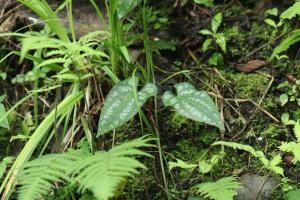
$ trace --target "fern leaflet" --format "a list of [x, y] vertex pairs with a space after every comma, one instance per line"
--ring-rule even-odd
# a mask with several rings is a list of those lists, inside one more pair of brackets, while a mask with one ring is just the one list
[[283, 142], [279, 148], [280, 150], [285, 152], [289, 152], [293, 153], [294, 156], [293, 163], [296, 163], [300, 161], [300, 125], [299, 120], [294, 127], [294, 131], [297, 141], [295, 142], [287, 142], [289, 143]]
[[293, 18], [297, 15], [300, 15], [300, 1], [295, 2], [294, 4], [281, 14], [280, 18], [283, 19], [289, 19], [289, 20]]
[[148, 143], [154, 139], [149, 139], [146, 135], [144, 137], [125, 143], [115, 147], [108, 151], [99, 151], [92, 155], [86, 149], [72, 150], [66, 153], [47, 155], [26, 163], [17, 176], [18, 196], [20, 200], [31, 200], [40, 199], [46, 194], [54, 188], [54, 184], [60, 182], [78, 182], [79, 186], [79, 191], [82, 192], [88, 189], [92, 191], [97, 199], [102, 200], [107, 200], [114, 196], [120, 184], [128, 178], [138, 173], [139, 168], [145, 169], [146, 167], [134, 157], [139, 156], [145, 156], [150, 157], [150, 155], [137, 148], [151, 147], [155, 146]]
[[207, 183], [203, 183], [196, 186], [198, 190], [197, 192], [199, 193], [206, 198], [209, 198], [215, 200], [233, 200], [233, 197], [238, 194], [236, 193], [238, 192], [234, 191], [240, 187], [240, 183], [238, 182], [236, 177], [227, 177], [220, 179], [213, 183], [209, 182]]
[[276, 173], [277, 174], [283, 175], [283, 170], [282, 168], [278, 166], [281, 162], [281, 156], [279, 155], [275, 156], [272, 160], [268, 160], [262, 151], [257, 151], [252, 147], [248, 145], [241, 144], [233, 142], [230, 142], [220, 141], [212, 144], [213, 145], [222, 145], [236, 149], [242, 150], [248, 152], [253, 156], [259, 159], [262, 163], [264, 167]]

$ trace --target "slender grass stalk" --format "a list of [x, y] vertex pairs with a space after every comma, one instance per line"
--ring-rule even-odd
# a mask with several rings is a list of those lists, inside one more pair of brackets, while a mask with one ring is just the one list
[[[141, 126], [142, 134], [144, 133], [143, 122], [142, 124], [141, 109], [139, 103], [138, 97], [138, 93], [137, 86], [135, 81], [132, 81], [133, 85], [132, 84], [133, 90], [133, 91], [135, 103], [138, 109], [139, 119], [140, 117], [140, 122]], [[136, 67], [132, 74], [132, 80], [136, 79], [135, 78], [136, 73], [137, 69]]]
[[40, 142], [47, 134], [49, 129], [53, 124], [55, 120], [55, 113], [59, 116], [65, 113], [72, 106], [79, 100], [83, 97], [83, 93], [81, 91], [80, 93], [76, 93], [72, 94], [67, 97], [59, 104], [57, 108], [57, 114], [55, 110], [54, 110], [43, 120], [39, 126], [32, 135], [16, 159], [16, 160], [11, 168], [8, 173], [0, 188], [0, 192], [1, 194], [5, 186], [5, 191], [3, 192], [2, 199], [3, 200], [9, 199], [9, 197], [11, 190], [15, 183], [15, 179], [18, 174], [19, 171], [25, 163], [29, 160], [37, 146]]
[[[149, 9], [146, 6], [147, 2], [148, 1], [144, 0], [144, 5], [142, 8], [143, 29], [144, 43], [144, 49], [146, 57], [146, 61], [147, 77], [145, 77], [146, 81], [151, 81], [155, 84], [156, 83], [155, 79], [154, 68], [152, 50], [150, 46], [149, 36], [148, 31], [148, 25], [149, 27], [148, 21], [148, 17], [147, 17]], [[161, 146], [159, 130], [158, 117], [158, 111], [157, 113], [158, 108], [157, 99], [157, 95], [155, 95], [154, 98], [154, 110], [155, 122], [155, 126], [154, 130], [157, 137], [157, 144], [159, 152], [159, 157], [164, 184], [165, 189], [167, 193], [169, 193], [168, 189], [168, 185], [165, 168], [164, 165], [164, 161], [163, 156], [164, 158], [163, 152]]]
[[[34, 98], [34, 124], [35, 128], [37, 128], [39, 123], [39, 119], [38, 108], [39, 110], [38, 103], [38, 93], [35, 93], [34, 96], [33, 100]], [[34, 90], [38, 90], [39, 86], [39, 81], [37, 77], [34, 83]]]
[[67, 10], [68, 16], [69, 27], [71, 32], [73, 42], [76, 42], [76, 35], [74, 26], [73, 15], [72, 4], [72, 0], [69, 0], [69, 2], [67, 6]]
[[101, 11], [94, 0], [90, 0], [91, 3], [95, 9], [100, 19], [105, 31], [109, 31], [104, 17]]

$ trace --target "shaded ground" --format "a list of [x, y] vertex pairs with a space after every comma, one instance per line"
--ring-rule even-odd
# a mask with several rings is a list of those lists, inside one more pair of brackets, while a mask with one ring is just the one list
[[[280, 143], [290, 139], [291, 129], [283, 125], [280, 118], [283, 112], [289, 112], [293, 118], [299, 119], [300, 114], [297, 104], [291, 102], [281, 107], [278, 97], [284, 91], [277, 86], [286, 80], [292, 85], [299, 77], [300, 71], [299, 58], [296, 52], [299, 48], [293, 47], [288, 53], [290, 58], [279, 62], [268, 62], [269, 58], [274, 48], [283, 36], [279, 37], [272, 27], [264, 23], [266, 10], [275, 6], [280, 10], [285, 10], [291, 2], [260, 1], [256, 3], [243, 3], [239, 1], [219, 2], [218, 7], [210, 9], [193, 4], [182, 6], [177, 5], [172, 1], [171, 7], [169, 1], [163, 1], [158, 3], [153, 3], [154, 9], [160, 11], [155, 15], [156, 19], [152, 22], [150, 35], [152, 39], [157, 38], [168, 41], [172, 41], [171, 46], [176, 46], [176, 51], [169, 47], [163, 48], [155, 55], [154, 60], [157, 70], [157, 81], [163, 81], [160, 93], [171, 88], [173, 84], [186, 79], [185, 75], [179, 75], [164, 81], [166, 77], [182, 70], [190, 70], [188, 77], [199, 89], [207, 91], [213, 96], [219, 107], [225, 122], [226, 131], [220, 133], [217, 129], [185, 119], [169, 110], [159, 112], [160, 123], [162, 146], [168, 161], [178, 158], [190, 163], [197, 162], [202, 155], [207, 159], [219, 152], [220, 148], [211, 148], [211, 144], [219, 139], [233, 141], [250, 145], [257, 149], [261, 149], [269, 155], [275, 154]], [[184, 171], [177, 169], [168, 173], [169, 179], [169, 188], [173, 199], [187, 199], [195, 193], [193, 186], [198, 183], [214, 180], [233, 174], [239, 176], [250, 173], [272, 177], [272, 186], [276, 191], [267, 191], [274, 194], [270, 199], [283, 199], [282, 188], [273, 186], [282, 179], [261, 169], [260, 163], [244, 152], [226, 149], [227, 154], [222, 162], [218, 164], [209, 175], [201, 175], [195, 171]], [[165, 193], [161, 190], [162, 183], [158, 158], [151, 160], [146, 160], [149, 170], [142, 173], [135, 179], [128, 181], [123, 199], [166, 199]], [[1, 82], [0, 91], [5, 91], [10, 94], [6, 101], [7, 105], [12, 105], [20, 99], [30, 85], [12, 84], [8, 82], [18, 74], [24, 73], [29, 70], [26, 64], [13, 69], [6, 66], [17, 66], [17, 60], [13, 58], [0, 65], [0, 69], [7, 72], [7, 79]], [[227, 44], [227, 53], [222, 52], [216, 44], [203, 54], [202, 45], [207, 37], [197, 33], [202, 29], [209, 29], [212, 17], [216, 12], [223, 12], [224, 18], [220, 30], [226, 36]], [[93, 30], [100, 30], [102, 26], [91, 6], [84, 1], [79, 1], [74, 6], [74, 15], [78, 36]], [[36, 17], [21, 8], [12, 12], [18, 5], [6, 3], [9, 1], [0, 1], [0, 9], [4, 2], [7, 4], [0, 20], [0, 31], [14, 31], [29, 22], [27, 17]], [[290, 161], [286, 159], [288, 155], [283, 155], [284, 161], [285, 175], [291, 180], [287, 186], [297, 187], [300, 178], [298, 170], [299, 165], [291, 165]], [[10, 138], [7, 134], [0, 139], [0, 155], [8, 155], [12, 152], [17, 153], [22, 145], [18, 142], [7, 143]], [[138, 134], [139, 126], [134, 124], [129, 129], [125, 128], [117, 129], [116, 139], [120, 141], [133, 138]], [[259, 70], [248, 73], [240, 69], [237, 64], [244, 64], [257, 60], [265, 62]], [[215, 52], [220, 52], [224, 60], [216, 65], [209, 64], [210, 56]], [[8, 50], [18, 48], [13, 39], [2, 44], [3, 51], [2, 55], [6, 54]], [[24, 105], [19, 111], [22, 115], [32, 110], [32, 105]], [[141, 44], [131, 45], [132, 54], [141, 51]], [[54, 101], [54, 93], [50, 97], [51, 108]], [[286, 29], [292, 30], [295, 25], [291, 23]], [[15, 125], [15, 130], [11, 134], [16, 134], [19, 127]], [[159, 21], [161, 27], [155, 29]], [[61, 18], [65, 18], [66, 14], [61, 14]], [[160, 22], [161, 17], [167, 19]]]

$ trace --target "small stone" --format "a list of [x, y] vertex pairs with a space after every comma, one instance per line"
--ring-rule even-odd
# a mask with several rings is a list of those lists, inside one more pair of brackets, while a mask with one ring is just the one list
[[[236, 200], [248, 200], [265, 199], [263, 200], [271, 199], [271, 196], [276, 185], [276, 181], [270, 177], [258, 176], [260, 175], [248, 173], [240, 177], [240, 181], [242, 185], [242, 187], [237, 190], [238, 194]], [[259, 194], [260, 198], [257, 198]]]

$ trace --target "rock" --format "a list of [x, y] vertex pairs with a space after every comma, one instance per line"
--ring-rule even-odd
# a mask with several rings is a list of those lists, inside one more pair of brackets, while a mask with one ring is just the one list
[[242, 183], [242, 187], [237, 191], [238, 193], [236, 200], [253, 200], [260, 199], [256, 197], [260, 194], [261, 199], [268, 200], [266, 199], [271, 199], [274, 188], [276, 185], [276, 181], [270, 177], [265, 177], [254, 174], [249, 173], [240, 177], [240, 182]]
[[[92, 5], [89, 0], [73, 0], [72, 8], [73, 20], [75, 30], [77, 37], [79, 37], [91, 32], [100, 30], [104, 30], [104, 26], [99, 17], [95, 9]], [[39, 22], [38, 24], [43, 26], [44, 24], [39, 17], [30, 10], [24, 6], [18, 6], [18, 9], [14, 10], [16, 15], [22, 18], [28, 19], [31, 23], [35, 23]], [[68, 14], [66, 8], [57, 13], [63, 25], [68, 28], [69, 27], [68, 22]], [[49, 0], [48, 2], [51, 7], [55, 10], [60, 5], [62, 1], [54, 0]], [[96, 0], [96, 3], [100, 9], [103, 15], [106, 16], [105, 6], [101, 0]], [[8, 5], [4, 0], [0, 0], [0, 7], [3, 3], [3, 6]]]

